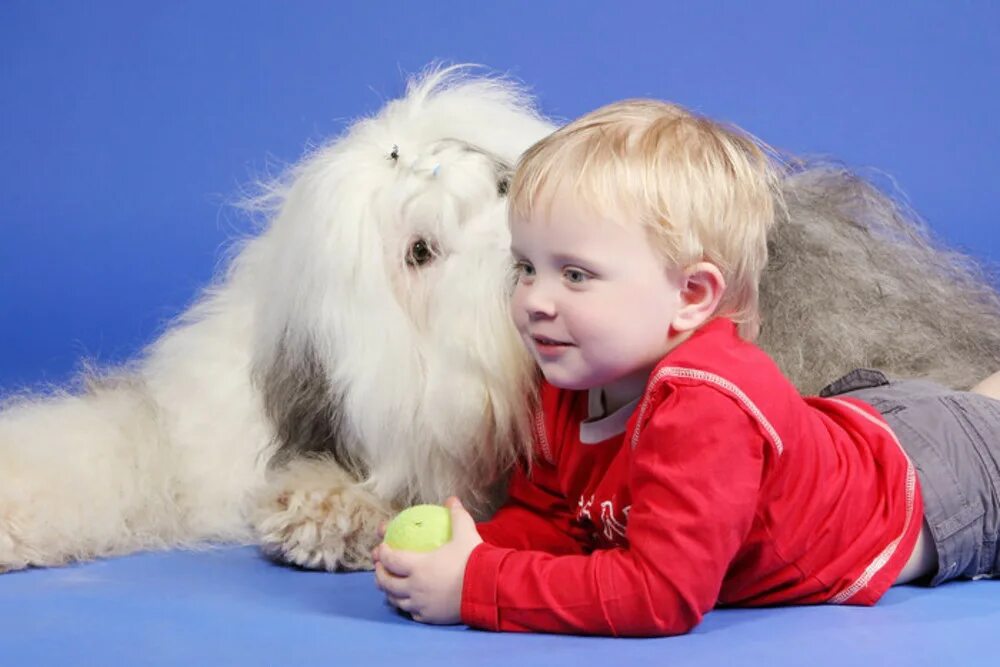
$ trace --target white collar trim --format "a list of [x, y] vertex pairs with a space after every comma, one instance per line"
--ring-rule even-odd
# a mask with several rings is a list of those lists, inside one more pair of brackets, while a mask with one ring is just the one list
[[602, 393], [600, 388], [588, 389], [588, 419], [580, 423], [580, 441], [584, 444], [596, 444], [625, 433], [627, 422], [636, 408], [641, 397], [636, 398], [609, 415], [605, 416], [598, 416], [603, 414]]

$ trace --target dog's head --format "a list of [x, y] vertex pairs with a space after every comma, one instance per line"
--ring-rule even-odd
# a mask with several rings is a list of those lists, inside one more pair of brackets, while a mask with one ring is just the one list
[[526, 446], [525, 421], [532, 383], [532, 366], [508, 318], [506, 285], [510, 266], [505, 197], [510, 170], [520, 152], [553, 128], [534, 112], [518, 88], [501, 80], [464, 78], [462, 69], [437, 70], [410, 84], [406, 96], [389, 104], [377, 116], [357, 122], [345, 135], [304, 160], [276, 192], [281, 204], [269, 227], [256, 243], [259, 300], [255, 320], [255, 372], [280, 444], [278, 460], [313, 452], [332, 456], [380, 495], [404, 503], [460, 493], [470, 500]]

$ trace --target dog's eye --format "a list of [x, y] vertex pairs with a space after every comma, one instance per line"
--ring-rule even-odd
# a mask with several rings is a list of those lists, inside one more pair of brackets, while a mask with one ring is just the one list
[[499, 197], [503, 197], [507, 196], [510, 184], [510, 177], [508, 174], [504, 174], [499, 176], [497, 182], [497, 193]]
[[419, 267], [429, 264], [435, 257], [437, 253], [432, 245], [422, 238], [418, 238], [412, 242], [407, 251], [406, 260], [407, 265], [414, 267]]

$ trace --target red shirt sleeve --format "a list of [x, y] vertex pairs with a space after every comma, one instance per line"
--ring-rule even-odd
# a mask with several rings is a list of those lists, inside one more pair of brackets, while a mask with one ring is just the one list
[[568, 554], [581, 553], [588, 534], [579, 524], [574, 523], [575, 507], [570, 507], [559, 490], [559, 479], [554, 465], [540, 455], [536, 455], [529, 474], [521, 465], [516, 469], [509, 484], [507, 501], [489, 521], [477, 524], [478, 533], [488, 543], [495, 546], [528, 550], [537, 550], [553, 554]]
[[642, 428], [628, 471], [632, 502], [625, 535], [628, 546], [596, 551], [588, 555], [560, 555], [511, 549], [483, 543], [472, 553], [465, 571], [461, 617], [465, 623], [484, 629], [637, 636], [682, 634], [693, 628], [716, 603], [725, 574], [752, 525], [763, 468], [765, 441], [755, 422], [734, 400], [712, 387], [684, 386], [668, 395]]
[[543, 381], [540, 391], [540, 410], [535, 414], [534, 455], [530, 470], [522, 464], [515, 469], [508, 486], [508, 498], [499, 511], [488, 521], [477, 525], [481, 537], [491, 545], [524, 550], [536, 550], [554, 554], [581, 554], [588, 539], [586, 530], [574, 521], [577, 507], [569, 504], [563, 492], [560, 473], [554, 462], [558, 460], [560, 446], [563, 440], [562, 425], [573, 412], [572, 400], [566, 401], [567, 394]]

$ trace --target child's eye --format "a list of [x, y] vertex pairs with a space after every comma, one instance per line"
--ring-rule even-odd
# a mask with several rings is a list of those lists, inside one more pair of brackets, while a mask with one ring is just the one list
[[580, 269], [572, 268], [568, 268], [564, 270], [563, 274], [567, 281], [574, 284], [584, 283], [592, 277], [589, 273]]
[[515, 262], [513, 266], [514, 273], [518, 278], [523, 277], [530, 277], [534, 275], [535, 271], [533, 266], [529, 262], [522, 260]]

